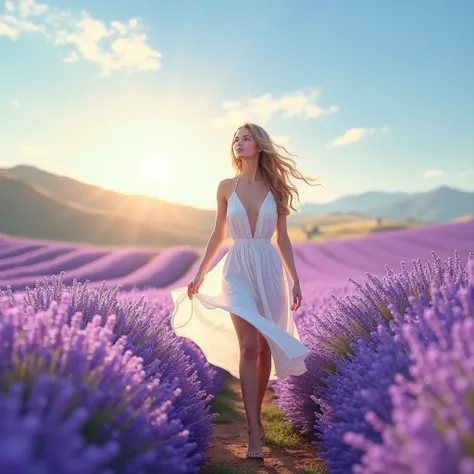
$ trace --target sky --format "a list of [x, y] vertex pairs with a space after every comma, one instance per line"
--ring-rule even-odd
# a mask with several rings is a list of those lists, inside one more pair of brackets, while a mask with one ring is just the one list
[[215, 208], [216, 188], [220, 180], [234, 176], [229, 155], [232, 135], [239, 124], [247, 119], [265, 127], [276, 141], [298, 155], [298, 168], [305, 174], [319, 180], [320, 187], [298, 184], [301, 202], [327, 202], [341, 196], [373, 190], [418, 192], [431, 190], [443, 185], [474, 191], [474, 0], [426, 0], [370, 1], [268, 0], [229, 2], [182, 0], [165, 1], [139, 0], [52, 0], [41, 3], [33, 0], [12, 0], [0, 2], [0, 168], [26, 164], [121, 192], [151, 195], [165, 200], [203, 208]]

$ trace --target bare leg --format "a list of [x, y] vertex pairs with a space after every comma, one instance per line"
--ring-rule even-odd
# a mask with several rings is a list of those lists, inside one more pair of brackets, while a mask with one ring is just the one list
[[258, 416], [260, 432], [262, 437], [264, 436], [264, 428], [261, 419], [261, 409], [263, 401], [268, 384], [271, 368], [271, 353], [270, 348], [265, 338], [259, 333], [258, 338], [259, 350], [257, 363], [258, 381]]
[[258, 343], [257, 330], [250, 324], [236, 315], [230, 314], [238, 337], [240, 348], [240, 358], [239, 367], [240, 377], [244, 406], [247, 419], [249, 438], [248, 453], [248, 457], [255, 458], [263, 458], [261, 446], [258, 409], [259, 401], [258, 375], [257, 370], [258, 348]]

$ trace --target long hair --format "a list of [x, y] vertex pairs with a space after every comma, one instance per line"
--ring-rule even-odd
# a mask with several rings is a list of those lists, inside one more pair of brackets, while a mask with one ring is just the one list
[[[291, 210], [298, 211], [293, 205], [294, 198], [299, 199], [299, 192], [290, 180], [290, 176], [303, 181], [310, 185], [314, 179], [305, 176], [296, 169], [295, 154], [291, 154], [282, 146], [275, 143], [270, 136], [267, 131], [257, 124], [246, 122], [238, 127], [237, 131], [243, 128], [248, 128], [261, 151], [259, 155], [259, 162], [258, 166], [265, 182], [275, 198], [277, 205], [278, 214], [290, 215]], [[243, 168], [242, 159], [235, 157], [231, 143], [231, 152], [232, 164], [237, 176], [241, 173]]]

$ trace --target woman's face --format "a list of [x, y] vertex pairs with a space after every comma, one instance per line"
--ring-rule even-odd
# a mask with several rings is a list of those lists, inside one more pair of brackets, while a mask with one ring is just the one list
[[244, 159], [256, 158], [258, 155], [258, 148], [257, 144], [248, 128], [240, 128], [236, 133], [234, 137], [233, 148], [233, 152], [235, 157], [240, 159]]

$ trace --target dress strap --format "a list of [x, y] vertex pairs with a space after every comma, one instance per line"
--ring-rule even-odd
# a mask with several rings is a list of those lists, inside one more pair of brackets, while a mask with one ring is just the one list
[[238, 178], [234, 187], [234, 191], [233, 191], [235, 194], [237, 186], [240, 179], [241, 175], [239, 174]]

